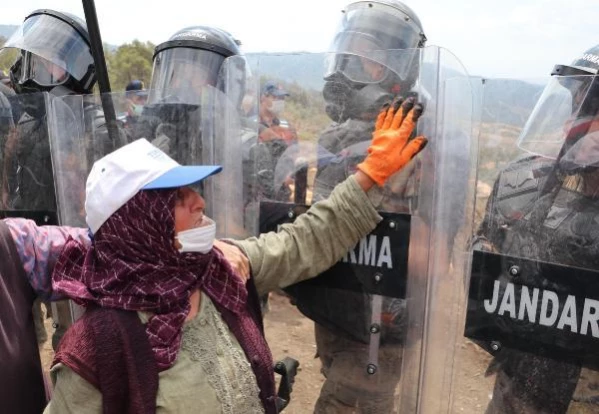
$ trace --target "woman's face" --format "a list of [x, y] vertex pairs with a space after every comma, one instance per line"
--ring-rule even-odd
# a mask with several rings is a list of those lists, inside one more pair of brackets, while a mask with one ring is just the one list
[[204, 216], [205, 201], [197, 192], [190, 187], [181, 187], [177, 191], [174, 213], [175, 225], [175, 234], [187, 230], [201, 226]]

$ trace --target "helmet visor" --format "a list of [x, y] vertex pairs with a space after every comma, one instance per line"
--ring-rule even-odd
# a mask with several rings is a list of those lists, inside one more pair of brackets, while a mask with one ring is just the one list
[[327, 66], [325, 78], [335, 73], [342, 73], [349, 79], [355, 82], [367, 84], [380, 82], [388, 76], [388, 71], [392, 71], [402, 80], [406, 80], [411, 72], [412, 66], [419, 57], [419, 49], [400, 48], [391, 52], [380, 46], [376, 38], [366, 33], [352, 32], [345, 32], [337, 35], [334, 47], [336, 53], [328, 56], [325, 63]]
[[[410, 69], [419, 55], [418, 50], [408, 50], [422, 47], [426, 39], [423, 33], [420, 23], [409, 9], [401, 10], [388, 4], [378, 3], [357, 2], [348, 6], [343, 15], [336, 32], [337, 33], [329, 50], [336, 53], [328, 58], [326, 63], [327, 67], [325, 76], [329, 76], [336, 72], [342, 73], [351, 80], [360, 83], [376, 83], [382, 80], [387, 73], [381, 74], [385, 70], [392, 70], [403, 81], [409, 78]], [[389, 58], [389, 50], [407, 50], [400, 54], [394, 53], [393, 58]]]
[[29, 17], [6, 42], [2, 49], [20, 49], [40, 57], [62, 69], [79, 81], [83, 79], [93, 62], [89, 46], [81, 35], [71, 26], [58, 18], [48, 15], [41, 14]]
[[[553, 76], [547, 85], [527, 121], [519, 137], [518, 146], [527, 152], [545, 157], [578, 164], [579, 168], [599, 163], [599, 147], [593, 143], [592, 132], [599, 129], [598, 117], [599, 101], [597, 77], [587, 71], [576, 68], [562, 66], [560, 71], [554, 72], [564, 74]], [[584, 153], [580, 153], [580, 149], [584, 149]]]
[[64, 68], [65, 64], [56, 64], [39, 56], [33, 54], [29, 52], [22, 52], [21, 69], [17, 75], [16, 81], [21, 84], [22, 84], [29, 80], [32, 80], [41, 86], [45, 86], [50, 87], [62, 84], [67, 80], [69, 76], [67, 72]]
[[206, 86], [216, 87], [220, 69], [224, 59], [222, 55], [206, 50], [179, 47], [166, 49], [157, 54], [155, 58], [148, 103], [183, 103], [195, 105], [201, 104], [202, 89]]

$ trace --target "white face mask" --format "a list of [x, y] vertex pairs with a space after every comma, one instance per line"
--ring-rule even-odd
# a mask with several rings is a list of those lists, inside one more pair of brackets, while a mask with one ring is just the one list
[[285, 101], [283, 100], [273, 100], [272, 103], [272, 107], [271, 105], [270, 111], [277, 116], [278, 116], [284, 111], [285, 107]]
[[208, 217], [204, 216], [202, 223], [202, 226], [179, 232], [176, 236], [176, 238], [180, 244], [179, 252], [192, 252], [207, 253], [212, 249], [216, 234], [216, 225], [214, 221]]
[[132, 115], [135, 116], [141, 116], [143, 112], [144, 105], [133, 104], [131, 105], [132, 109]]

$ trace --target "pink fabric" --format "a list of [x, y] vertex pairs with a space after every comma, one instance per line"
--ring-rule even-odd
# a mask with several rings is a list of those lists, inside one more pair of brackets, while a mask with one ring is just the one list
[[174, 246], [174, 222], [175, 190], [141, 191], [109, 218], [94, 236], [91, 248], [70, 238], [54, 269], [52, 285], [55, 292], [72, 298], [76, 303], [86, 306], [93, 304], [109, 308], [150, 312], [154, 314], [145, 327], [159, 370], [169, 369], [174, 363], [180, 346], [183, 323], [190, 310], [189, 295], [198, 288], [204, 291], [217, 305], [237, 315], [246, 313], [247, 290], [218, 249], [214, 249], [207, 254], [193, 253], [179, 253]]
[[8, 218], [2, 220], [9, 228], [24, 269], [28, 279], [37, 296], [44, 300], [59, 300], [63, 298], [53, 293], [50, 275], [55, 263], [60, 255], [68, 238], [71, 237], [88, 246], [90, 242], [87, 229], [62, 226], [37, 226], [34, 221], [21, 218]]

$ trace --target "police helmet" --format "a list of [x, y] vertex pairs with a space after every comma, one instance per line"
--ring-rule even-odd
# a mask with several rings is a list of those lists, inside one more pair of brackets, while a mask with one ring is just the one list
[[522, 149], [535, 154], [559, 160], [562, 170], [573, 172], [599, 167], [599, 44], [583, 53], [569, 65], [555, 65], [551, 74], [552, 77], [544, 89], [520, 136], [518, 144]]
[[359, 1], [349, 4], [343, 12], [342, 18], [330, 49], [331, 53], [327, 59], [326, 64], [324, 97], [327, 102], [327, 112], [334, 121], [341, 121], [346, 118], [365, 117], [372, 117], [372, 111], [377, 111], [381, 104], [395, 96], [407, 94], [415, 85], [419, 74], [420, 48], [424, 47], [426, 39], [420, 20], [412, 10], [400, 1], [394, 0], [377, 0], [375, 1]]
[[71, 14], [47, 9], [41, 9], [33, 12], [27, 16], [22, 24], [6, 42], [1, 50], [0, 54], [8, 54], [17, 51], [14, 63], [10, 69], [10, 78], [17, 93], [28, 93], [44, 91], [51, 91], [57, 87], [65, 88], [70, 92], [82, 94], [90, 93], [96, 81], [94, 62], [91, 52], [89, 36], [85, 22], [81, 19]]
[[201, 91], [204, 86], [211, 86], [218, 87], [221, 68], [224, 60], [229, 57], [240, 54], [240, 42], [236, 40], [226, 31], [216, 28], [204, 26], [193, 26], [178, 31], [167, 41], [156, 46], [153, 58], [154, 62], [148, 104], [165, 103], [201, 104]]

